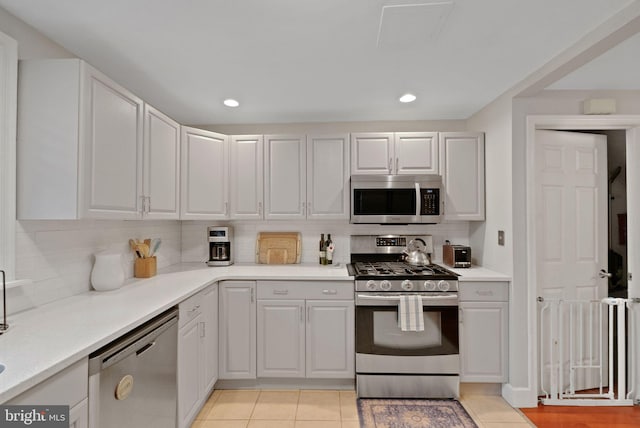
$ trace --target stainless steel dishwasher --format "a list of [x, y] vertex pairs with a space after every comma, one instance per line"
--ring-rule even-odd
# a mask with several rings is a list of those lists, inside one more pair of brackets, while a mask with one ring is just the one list
[[121, 428], [150, 426], [156, 428], [176, 428], [176, 408], [177, 390], [176, 381], [177, 359], [177, 328], [178, 310], [174, 308], [156, 317], [122, 337], [91, 354], [89, 358], [89, 428]]

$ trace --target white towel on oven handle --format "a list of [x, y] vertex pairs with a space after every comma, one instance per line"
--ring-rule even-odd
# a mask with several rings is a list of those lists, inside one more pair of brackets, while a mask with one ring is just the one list
[[400, 299], [398, 306], [398, 327], [403, 331], [424, 331], [424, 325], [423, 312], [422, 299], [420, 295], [399, 295]]

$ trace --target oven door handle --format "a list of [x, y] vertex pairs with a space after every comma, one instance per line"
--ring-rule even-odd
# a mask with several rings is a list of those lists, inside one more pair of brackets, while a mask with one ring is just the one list
[[[399, 295], [390, 296], [372, 295], [356, 294], [356, 306], [372, 306], [381, 305], [390, 306], [394, 304], [398, 304], [401, 300]], [[423, 306], [458, 306], [458, 295], [455, 293], [444, 293], [441, 295], [437, 295], [421, 296], [422, 300]]]

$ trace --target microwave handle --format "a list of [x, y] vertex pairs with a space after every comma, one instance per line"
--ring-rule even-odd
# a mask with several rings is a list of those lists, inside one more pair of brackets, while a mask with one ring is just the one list
[[416, 198], [416, 217], [419, 217], [421, 214], [421, 192], [419, 183], [415, 182]]

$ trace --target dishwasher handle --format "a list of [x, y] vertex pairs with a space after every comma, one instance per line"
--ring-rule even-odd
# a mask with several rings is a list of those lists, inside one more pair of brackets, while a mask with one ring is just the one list
[[137, 328], [119, 339], [93, 353], [89, 357], [89, 375], [95, 374], [113, 365], [134, 353], [140, 355], [153, 346], [155, 339], [172, 326], [178, 322], [178, 310], [174, 308], [170, 310]]

